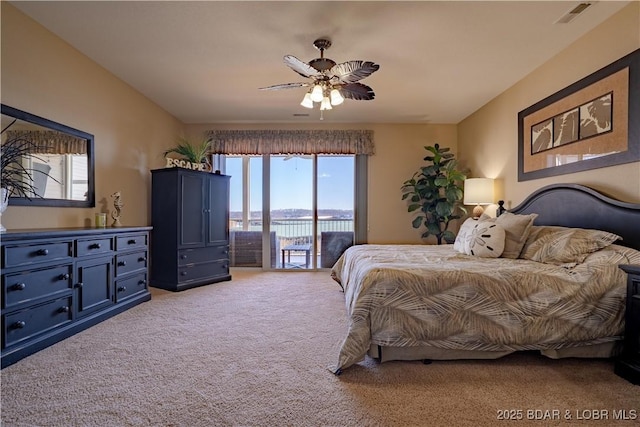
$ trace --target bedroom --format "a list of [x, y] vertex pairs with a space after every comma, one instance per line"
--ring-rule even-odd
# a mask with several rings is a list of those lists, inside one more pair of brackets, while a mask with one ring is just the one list
[[[369, 241], [380, 243], [419, 243], [420, 239], [408, 220], [405, 207], [399, 196], [399, 184], [419, 166], [422, 146], [433, 141], [450, 146], [476, 175], [500, 177], [504, 199], [514, 206], [535, 189], [555, 182], [574, 182], [591, 186], [622, 200], [640, 202], [640, 168], [638, 162], [566, 175], [518, 183], [515, 140], [517, 112], [528, 106], [640, 47], [638, 37], [639, 19], [638, 2], [632, 2], [501, 94], [458, 123], [371, 124], [367, 126], [375, 131], [377, 155], [371, 158], [368, 185], [372, 190], [369, 196]], [[125, 217], [128, 224], [148, 224], [150, 200], [148, 170], [163, 166], [162, 151], [173, 143], [174, 136], [184, 131], [199, 131], [199, 127], [184, 124], [33, 21], [8, 3], [2, 2], [3, 55], [2, 68], [2, 102], [81, 129], [91, 130], [100, 145], [96, 168], [98, 201], [125, 187]], [[92, 218], [94, 210], [11, 206], [1, 218], [7, 228], [55, 227], [82, 226], [86, 218]], [[280, 77], [293, 78], [277, 57], [273, 58], [280, 70]], [[262, 128], [267, 125], [227, 124], [219, 127]], [[49, 69], [34, 66], [35, 57], [46, 59]], [[361, 128], [361, 125], [334, 124], [335, 128]], [[336, 43], [331, 52], [333, 57], [343, 57]], [[291, 52], [291, 45], [282, 45], [282, 54]], [[64, 105], [76, 105], [82, 108], [60, 108], [61, 99]], [[287, 124], [286, 128], [316, 126]], [[134, 207], [133, 200], [147, 201]], [[279, 129], [284, 125], [268, 125]]]

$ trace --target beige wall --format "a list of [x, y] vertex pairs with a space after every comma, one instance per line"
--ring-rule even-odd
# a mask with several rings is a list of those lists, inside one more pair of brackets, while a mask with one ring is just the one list
[[93, 223], [94, 212], [113, 210], [111, 194], [121, 190], [124, 204], [121, 220], [124, 226], [150, 224], [150, 169], [164, 166], [162, 151], [173, 145], [176, 136], [183, 131], [181, 123], [136, 91], [6, 2], [2, 2], [1, 28], [2, 46], [2, 78], [1, 97], [2, 103], [84, 131], [94, 135], [96, 151], [96, 208], [58, 208], [10, 206], [2, 217], [2, 222], [8, 229], [82, 226]]
[[93, 209], [27, 207], [11, 206], [1, 219], [9, 229], [24, 228], [80, 226], [92, 220], [94, 212], [111, 209], [110, 193], [122, 190], [125, 205], [122, 220], [125, 225], [144, 225], [150, 222], [150, 170], [165, 166], [161, 152], [174, 144], [176, 136], [185, 131], [195, 134], [207, 129], [331, 128], [336, 129], [373, 129], [375, 134], [376, 154], [369, 159], [369, 241], [375, 243], [419, 243], [421, 234], [411, 227], [411, 215], [406, 212], [406, 204], [401, 199], [400, 186], [423, 164], [424, 146], [436, 143], [450, 147], [472, 171], [474, 176], [500, 177], [505, 199], [515, 205], [534, 189], [552, 182], [581, 182], [630, 201], [640, 201], [640, 165], [636, 163], [521, 183], [517, 183], [517, 112], [639, 47], [640, 4], [635, 2], [578, 41], [458, 125], [358, 124], [337, 126], [255, 125], [183, 125], [149, 100], [8, 4], [2, 1], [2, 103], [40, 115], [93, 134], [96, 142], [96, 188], [98, 205]]
[[198, 136], [207, 130], [218, 129], [240, 129], [244, 130], [271, 129], [367, 129], [374, 130], [375, 154], [369, 158], [368, 183], [368, 211], [369, 215], [368, 232], [368, 242], [373, 243], [421, 243], [421, 232], [412, 228], [411, 223], [412, 217], [406, 210], [406, 202], [401, 200], [401, 187], [403, 182], [411, 177], [415, 171], [424, 164], [423, 158], [427, 153], [423, 146], [438, 143], [442, 146], [450, 147], [455, 154], [457, 150], [456, 140], [457, 136], [455, 125], [368, 124], [332, 125], [324, 124], [316, 126], [306, 125], [236, 125], [203, 124], [199, 125], [187, 125], [187, 134]]
[[640, 47], [640, 2], [633, 2], [618, 13], [584, 36], [519, 82], [458, 124], [458, 148], [461, 154], [461, 161], [471, 169], [473, 176], [499, 178], [500, 196], [513, 208], [535, 189], [554, 183], [581, 183], [629, 202], [640, 202], [640, 162], [533, 180], [518, 183], [517, 148], [517, 116], [518, 112], [580, 79], [615, 61]]

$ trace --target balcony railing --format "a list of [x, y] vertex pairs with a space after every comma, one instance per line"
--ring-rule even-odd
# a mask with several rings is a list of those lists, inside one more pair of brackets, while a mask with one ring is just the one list
[[[270, 228], [271, 234], [271, 239], [276, 241], [271, 243], [272, 258], [272, 267], [283, 268], [310, 268], [312, 264], [307, 264], [309, 254], [313, 252], [313, 220], [305, 218], [281, 218], [279, 219], [272, 219]], [[231, 246], [231, 266], [262, 266], [262, 238], [261, 233], [263, 228], [261, 220], [251, 220], [244, 228], [242, 220], [230, 220], [230, 229], [232, 233]], [[330, 258], [334, 261], [337, 253], [342, 251], [352, 244], [354, 225], [353, 218], [319, 218], [317, 222], [318, 241], [316, 246], [318, 251], [317, 262], [318, 266], [326, 266]], [[241, 245], [233, 244], [236, 240], [233, 233], [250, 231], [254, 242]], [[308, 247], [309, 249], [287, 251], [287, 259], [283, 250], [281, 258], [280, 253], [283, 249], [294, 245], [301, 247]], [[323, 244], [322, 239], [331, 239], [335, 241], [335, 236], [341, 236], [341, 243], [333, 242], [331, 249], [327, 245], [328, 241]], [[250, 260], [248, 264], [237, 260]], [[325, 250], [325, 260], [321, 259]]]

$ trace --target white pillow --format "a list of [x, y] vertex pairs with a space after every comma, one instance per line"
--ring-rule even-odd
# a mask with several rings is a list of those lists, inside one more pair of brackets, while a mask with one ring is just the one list
[[494, 258], [500, 257], [504, 250], [505, 246], [505, 240], [506, 234], [504, 229], [499, 225], [489, 221], [479, 221], [472, 230], [469, 241], [467, 254], [479, 257]]
[[472, 218], [468, 218], [461, 226], [455, 239], [453, 249], [459, 253], [468, 254], [469, 242], [470, 236], [473, 229], [478, 222]]

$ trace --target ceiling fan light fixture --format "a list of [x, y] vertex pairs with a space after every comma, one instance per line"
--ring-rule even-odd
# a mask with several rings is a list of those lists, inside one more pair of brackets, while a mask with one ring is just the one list
[[311, 100], [315, 102], [320, 102], [323, 100], [324, 96], [323, 91], [324, 93], [322, 86], [318, 84], [316, 84], [313, 88], [311, 93], [310, 96]]
[[330, 97], [331, 103], [334, 106], [342, 104], [344, 102], [344, 98], [341, 94], [339, 90], [335, 88], [333, 88], [330, 93]]
[[299, 104], [303, 106], [303, 107], [312, 109], [314, 106], [313, 102], [311, 98], [311, 94], [308, 92], [307, 92], [304, 97], [301, 103]]
[[314, 59], [308, 63], [304, 62], [292, 55], [284, 55], [283, 60], [286, 65], [299, 75], [311, 81], [280, 84], [260, 88], [260, 90], [276, 90], [298, 88], [302, 87], [309, 88], [300, 104], [306, 108], [314, 108], [315, 103], [319, 103], [320, 111], [320, 119], [323, 119], [323, 112], [341, 104], [347, 99], [358, 100], [374, 100], [375, 94], [371, 87], [359, 82], [379, 70], [380, 66], [372, 61], [354, 60], [338, 63], [324, 56], [324, 51], [331, 46], [331, 42], [327, 37], [315, 40], [314, 45], [320, 52], [320, 58]]

